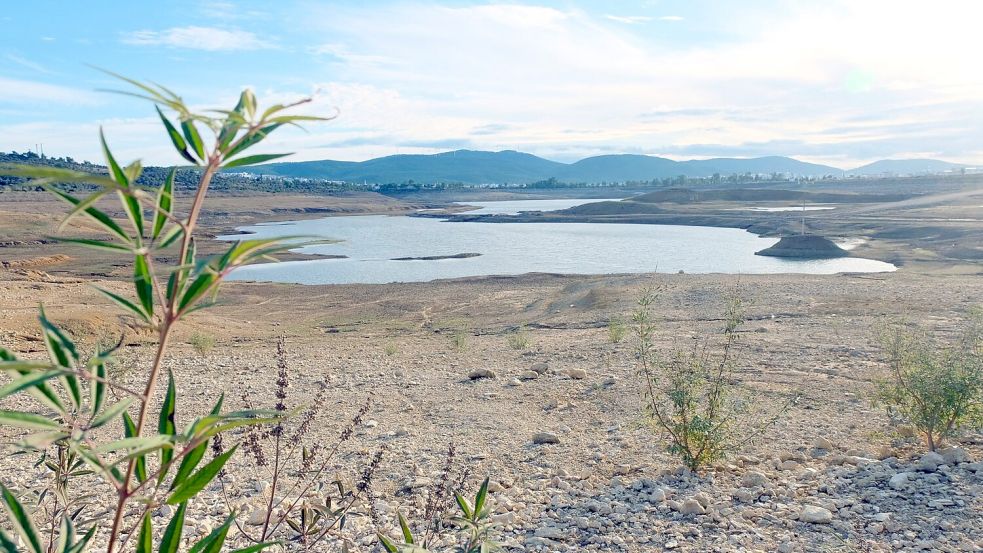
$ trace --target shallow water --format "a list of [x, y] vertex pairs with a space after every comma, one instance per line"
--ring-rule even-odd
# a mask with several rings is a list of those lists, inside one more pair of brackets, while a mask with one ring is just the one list
[[[753, 253], [777, 243], [776, 238], [763, 238], [739, 229], [694, 226], [591, 223], [493, 223], [447, 222], [436, 219], [399, 216], [349, 216], [250, 226], [238, 229], [255, 233], [256, 238], [305, 235], [336, 239], [342, 242], [298, 248], [299, 253], [345, 255], [349, 258], [288, 262], [245, 267], [232, 273], [232, 279], [286, 282], [307, 284], [412, 282], [485, 275], [511, 275], [535, 272], [574, 274], [603, 274], [656, 272], [719, 273], [795, 273], [828, 274], [840, 272], [879, 272], [895, 270], [893, 265], [868, 259], [794, 260], [757, 256]], [[478, 257], [421, 261], [397, 261], [393, 258], [451, 255], [480, 252]], [[218, 237], [227, 240], [243, 239], [242, 234]], [[508, 206], [525, 210], [525, 206]]]

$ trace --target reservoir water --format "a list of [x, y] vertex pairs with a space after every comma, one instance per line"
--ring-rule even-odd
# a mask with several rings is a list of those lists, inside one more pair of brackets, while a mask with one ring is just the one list
[[[415, 282], [484, 275], [513, 275], [534, 272], [573, 274], [601, 274], [663, 272], [759, 274], [764, 273], [831, 274], [841, 272], [882, 272], [896, 270], [892, 264], [860, 258], [844, 258], [824, 260], [795, 260], [757, 256], [753, 253], [775, 244], [777, 238], [762, 238], [740, 229], [692, 226], [594, 223], [496, 223], [446, 222], [439, 219], [401, 216], [344, 216], [242, 227], [238, 230], [254, 233], [253, 238], [305, 235], [340, 240], [336, 243], [305, 246], [294, 250], [300, 253], [345, 256], [345, 258], [287, 262], [249, 266], [234, 271], [232, 279], [314, 284]], [[516, 202], [476, 202], [486, 209], [534, 210], [552, 206], [534, 206], [533, 200], [520, 207]], [[473, 257], [449, 259], [399, 261], [394, 258], [448, 256], [460, 254], [481, 254]], [[244, 239], [242, 235], [219, 236], [223, 241]]]

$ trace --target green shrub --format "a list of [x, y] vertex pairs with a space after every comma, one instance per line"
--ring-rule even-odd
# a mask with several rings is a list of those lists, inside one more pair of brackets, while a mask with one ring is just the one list
[[667, 451], [680, 458], [689, 469], [697, 471], [725, 458], [729, 454], [757, 437], [787, 409], [788, 403], [769, 419], [758, 417], [751, 408], [756, 399], [750, 391], [737, 383], [735, 368], [737, 354], [738, 330], [743, 323], [746, 303], [737, 295], [728, 299], [722, 335], [712, 335], [696, 341], [692, 348], [674, 347], [669, 355], [661, 356], [652, 340], [658, 327], [651, 311], [658, 295], [648, 292], [639, 301], [639, 307], [632, 316], [633, 328], [637, 342], [637, 357], [643, 385], [646, 414], [654, 427], [668, 438]]
[[[224, 254], [199, 258], [194, 235], [211, 180], [220, 171], [278, 158], [284, 154], [243, 155], [280, 126], [318, 118], [283, 114], [297, 103], [259, 111], [252, 91], [244, 91], [232, 111], [192, 112], [179, 97], [164, 87], [123, 79], [135, 88], [127, 94], [152, 101], [176, 152], [198, 170], [198, 182], [185, 214], [177, 211], [174, 168], [163, 182], [151, 186], [143, 180], [140, 160], [121, 167], [100, 133], [108, 174], [93, 174], [54, 166], [0, 165], [0, 175], [32, 179], [27, 185], [42, 187], [71, 206], [66, 221], [82, 216], [104, 232], [101, 239], [63, 239], [69, 243], [116, 253], [132, 260], [131, 294], [100, 290], [104, 296], [156, 335], [155, 355], [145, 370], [142, 387], [134, 389], [111, 379], [106, 367], [116, 348], [102, 349], [86, 360], [70, 337], [40, 310], [39, 321], [48, 357], [44, 360], [17, 359], [11, 351], [0, 347], [0, 370], [13, 379], [0, 390], [0, 397], [17, 396], [36, 401], [34, 409], [0, 411], [4, 436], [23, 436], [21, 447], [45, 459], [53, 483], [36, 495], [35, 505], [28, 509], [6, 486], [0, 483], [0, 502], [9, 517], [0, 533], [0, 549], [16, 551], [8, 531], [13, 530], [31, 553], [84, 551], [100, 526], [107, 529], [106, 552], [111, 553], [129, 546], [138, 551], [176, 551], [182, 539], [188, 503], [216, 478], [239, 446], [218, 448], [225, 431], [281, 420], [284, 413], [274, 410], [250, 410], [222, 413], [223, 396], [216, 397], [210, 414], [178, 425], [181, 395], [174, 375], [163, 370], [175, 329], [188, 313], [207, 307], [225, 278], [233, 269], [287, 249], [278, 240], [245, 240], [233, 243]], [[190, 546], [190, 551], [220, 551], [235, 520], [231, 513], [220, 526]], [[163, 503], [176, 508], [164, 532], [154, 530], [152, 512]], [[95, 205], [106, 196], [117, 196], [124, 219], [117, 221]], [[75, 197], [57, 183], [83, 183], [96, 188], [89, 197]], [[115, 497], [110, 505], [89, 505], [102, 489]], [[159, 386], [166, 386], [162, 405], [155, 402]], [[249, 551], [257, 551], [274, 545], [260, 542]], [[210, 447], [214, 457], [204, 459]]]
[[965, 428], [983, 428], [983, 323], [983, 318], [976, 315], [964, 331], [960, 339], [952, 343], [945, 343], [916, 330], [901, 321], [889, 324], [880, 337], [883, 350], [887, 353], [890, 376], [879, 383], [874, 402], [885, 407], [890, 415], [903, 423], [914, 427], [923, 437], [928, 448], [933, 451]]
[[[503, 550], [491, 537], [494, 525], [491, 521], [491, 511], [487, 503], [489, 481], [486, 477], [472, 502], [458, 493], [454, 495], [460, 514], [450, 520], [460, 529], [460, 537], [458, 545], [447, 549], [447, 553], [491, 553]], [[428, 539], [424, 539], [417, 544], [417, 538], [413, 533], [408, 522], [401, 513], [399, 517], [402, 541], [397, 541], [378, 533], [378, 538], [386, 553], [436, 553]]]
[[451, 335], [451, 342], [454, 349], [459, 352], [464, 352], [467, 348], [469, 340], [469, 332], [460, 328]]
[[398, 345], [394, 342], [387, 342], [384, 347], [384, 352], [386, 356], [391, 357], [396, 356], [399, 351]]
[[194, 332], [189, 339], [189, 343], [195, 351], [200, 357], [207, 357], [216, 344], [216, 339], [214, 335], [198, 332]]
[[627, 332], [627, 327], [623, 319], [619, 317], [613, 317], [609, 320], [607, 329], [608, 333], [608, 339], [610, 343], [620, 343], [624, 338]]
[[529, 335], [524, 326], [518, 328], [507, 335], [507, 342], [510, 347], [515, 350], [522, 350], [528, 348], [531, 342]]

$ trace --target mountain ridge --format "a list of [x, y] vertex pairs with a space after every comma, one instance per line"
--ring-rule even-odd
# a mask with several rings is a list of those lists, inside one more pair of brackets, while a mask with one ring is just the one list
[[[940, 172], [965, 166], [937, 160], [884, 160], [846, 171], [832, 166], [811, 163], [784, 156], [768, 156], [752, 158], [718, 158], [678, 161], [662, 157], [637, 154], [611, 154], [588, 157], [572, 163], [564, 163], [513, 150], [491, 151], [469, 150], [455, 150], [433, 154], [399, 154], [375, 158], [360, 162], [327, 160], [273, 163], [245, 168], [236, 172], [306, 178], [316, 178], [357, 183], [381, 184], [411, 182], [458, 182], [472, 184], [525, 184], [554, 178], [561, 181], [591, 183], [659, 180], [681, 176], [693, 178], [747, 174], [784, 174], [802, 177], [815, 177], [878, 174], [889, 172], [891, 167], [938, 167]], [[901, 170], [897, 172], [917, 173], [922, 171]]]

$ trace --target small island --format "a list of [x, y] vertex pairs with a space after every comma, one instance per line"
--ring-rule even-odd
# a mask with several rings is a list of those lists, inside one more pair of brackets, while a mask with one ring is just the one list
[[755, 253], [755, 255], [790, 258], [809, 259], [822, 259], [844, 257], [850, 254], [830, 240], [822, 236], [805, 234], [801, 235], [785, 236], [775, 245]]
[[392, 258], [391, 261], [429, 261], [449, 259], [460, 259], [476, 257], [482, 255], [479, 253], [467, 252], [469, 253], [461, 253], [450, 255], [441, 255], [417, 257], [408, 257]]

